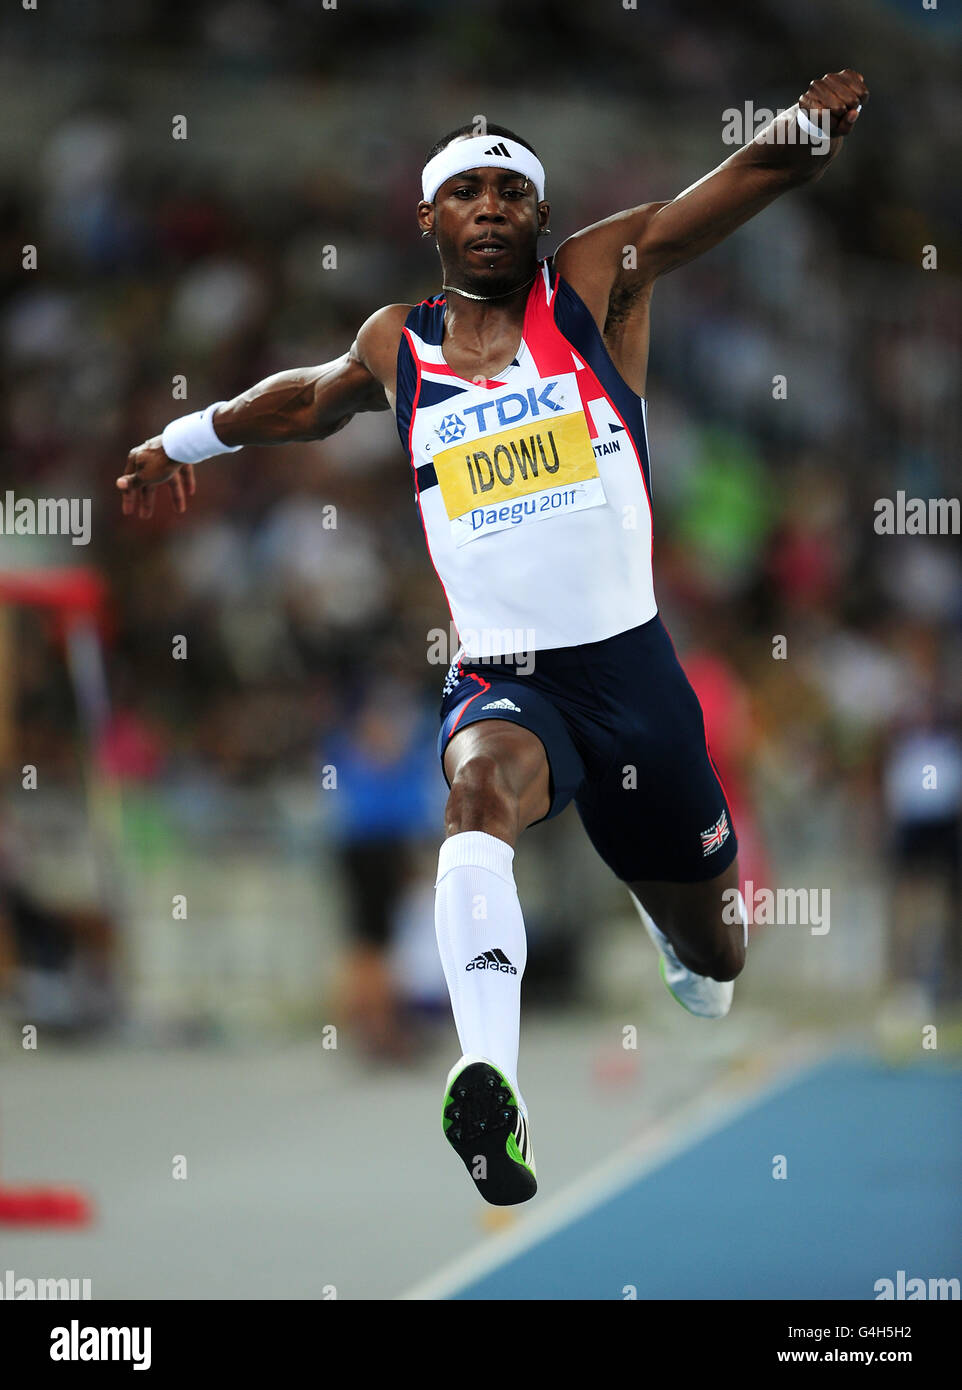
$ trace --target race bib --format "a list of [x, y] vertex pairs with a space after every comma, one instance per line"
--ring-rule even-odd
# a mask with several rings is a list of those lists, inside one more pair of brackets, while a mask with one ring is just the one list
[[456, 546], [460, 546], [493, 532], [550, 519], [564, 513], [604, 505], [606, 500], [583, 409], [539, 420], [479, 437], [473, 444], [453, 446], [435, 455], [434, 465]]

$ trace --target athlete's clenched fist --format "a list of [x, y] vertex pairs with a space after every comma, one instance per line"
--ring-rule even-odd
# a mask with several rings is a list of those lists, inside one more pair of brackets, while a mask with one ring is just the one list
[[824, 129], [819, 113], [826, 110], [830, 111], [830, 124], [829, 133], [832, 138], [847, 135], [854, 126], [861, 105], [868, 99], [869, 93], [862, 75], [854, 70], [846, 69], [840, 72], [827, 74], [811, 83], [806, 92], [801, 95], [798, 104], [814, 122]]

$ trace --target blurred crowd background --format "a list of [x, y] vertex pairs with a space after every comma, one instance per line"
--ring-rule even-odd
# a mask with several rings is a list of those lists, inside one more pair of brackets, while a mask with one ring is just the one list
[[[433, 882], [445, 789], [434, 749], [449, 614], [423, 545], [407, 466], [389, 413], [360, 417], [326, 443], [249, 450], [198, 466], [198, 493], [181, 519], [162, 495], [149, 522], [122, 517], [114, 482], [130, 449], [181, 413], [233, 396], [270, 373], [340, 356], [371, 311], [439, 289], [437, 254], [415, 229], [420, 166], [442, 132], [482, 115], [530, 139], [546, 166], [554, 247], [575, 230], [625, 207], [673, 196], [733, 152], [722, 139], [728, 109], [787, 107], [822, 72], [856, 66], [873, 94], [842, 156], [818, 183], [788, 195], [714, 251], [656, 285], [648, 388], [658, 601], [703, 706], [752, 884], [832, 890], [831, 934], [770, 926], [758, 981], [802, 1010], [821, 997], [865, 996], [928, 1013], [960, 1001], [962, 558], [957, 536], [877, 534], [877, 499], [959, 495], [960, 255], [958, 20], [913, 3], [648, 3], [454, 4], [385, 0], [69, 3], [44, 0], [35, 12], [9, 6], [1, 24], [0, 463], [14, 495], [90, 498], [92, 543], [0, 533], [0, 582], [82, 566], [103, 586], [93, 610], [98, 644], [71, 648], [68, 608], [11, 599], [0, 612], [0, 1009], [5, 1019], [183, 1037], [316, 1029], [336, 1018], [369, 1050], [402, 1056], [417, 1036], [407, 1020], [448, 1017], [433, 937]], [[612, 946], [627, 904], [569, 813], [523, 840], [517, 868], [532, 943], [525, 995], [532, 1005], [607, 1005], [624, 979]]]

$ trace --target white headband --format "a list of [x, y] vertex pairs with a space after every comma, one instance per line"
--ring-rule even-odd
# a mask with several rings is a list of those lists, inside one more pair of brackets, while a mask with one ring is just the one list
[[447, 179], [471, 169], [482, 167], [495, 167], [515, 171], [527, 177], [534, 185], [539, 203], [544, 199], [545, 171], [537, 157], [529, 150], [518, 143], [497, 135], [481, 135], [469, 139], [453, 141], [427, 163], [422, 171], [422, 193], [424, 201], [433, 202], [439, 188]]

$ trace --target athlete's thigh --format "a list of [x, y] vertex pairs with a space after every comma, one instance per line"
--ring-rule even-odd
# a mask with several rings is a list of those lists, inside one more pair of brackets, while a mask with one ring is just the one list
[[437, 748], [449, 786], [491, 780], [492, 764], [497, 770], [497, 787], [509, 790], [520, 806], [522, 827], [560, 814], [584, 782], [585, 770], [564, 719], [549, 690], [540, 689], [539, 673], [515, 671], [513, 663], [487, 664], [478, 670], [458, 659], [449, 670], [442, 698]]
[[576, 796], [577, 809], [594, 848], [616, 875], [627, 884], [653, 882], [694, 886], [690, 898], [699, 899], [698, 886], [716, 879], [730, 869], [738, 848], [726, 795], [709, 754], [701, 705], [675, 654], [666, 631], [657, 619], [612, 652], [621, 658], [616, 669], [605, 671], [609, 694], [607, 710], [611, 729], [609, 760], [602, 772], [589, 778]]
[[443, 767], [448, 782], [453, 786], [462, 767], [472, 759], [491, 759], [496, 766], [499, 780], [518, 802], [520, 823], [523, 827], [547, 817], [551, 803], [549, 766], [543, 743], [537, 735], [521, 725], [496, 718], [476, 721], [455, 732], [448, 741], [443, 754]]

